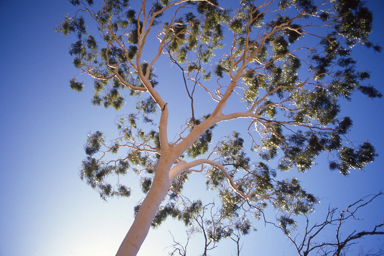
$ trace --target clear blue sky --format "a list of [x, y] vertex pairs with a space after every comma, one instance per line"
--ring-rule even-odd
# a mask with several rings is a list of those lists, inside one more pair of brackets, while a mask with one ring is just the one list
[[[141, 197], [126, 199], [113, 199], [106, 203], [99, 199], [98, 194], [79, 179], [78, 169], [84, 156], [83, 145], [89, 132], [99, 130], [114, 133], [114, 119], [119, 113], [90, 105], [90, 89], [80, 94], [69, 89], [68, 82], [77, 72], [73, 67], [68, 51], [71, 40], [51, 30], [64, 18], [66, 12], [73, 13], [72, 6], [65, 0], [56, 1], [48, 0], [33, 1], [21, 0], [17, 1], [3, 0], [0, 4], [0, 25], [1, 29], [0, 52], [1, 67], [0, 122], [0, 256], [81, 256], [88, 255], [97, 256], [114, 255], [132, 220], [132, 208]], [[298, 174], [303, 180], [303, 185], [322, 199], [323, 204], [318, 209], [317, 213], [323, 213], [330, 203], [341, 208], [365, 195], [380, 192], [384, 187], [384, 114], [384, 99], [372, 100], [359, 96], [351, 102], [344, 102], [343, 114], [351, 116], [355, 124], [349, 138], [354, 141], [371, 141], [380, 157], [363, 172], [355, 171], [347, 178], [329, 171], [326, 165], [320, 162], [310, 173]], [[244, 240], [244, 255], [253, 255], [256, 250], [261, 255], [294, 255], [294, 251], [283, 235], [267, 232], [261, 222], [257, 231]], [[172, 240], [168, 230], [177, 235], [184, 233], [172, 222], [168, 222], [158, 230], [151, 231], [140, 255], [167, 255], [163, 248], [171, 244]], [[377, 54], [360, 47], [357, 57], [360, 68], [371, 70], [371, 82], [383, 93], [383, 53]], [[382, 19], [383, 0], [367, 0], [374, 14], [375, 22], [372, 40], [384, 46], [384, 23]], [[365, 218], [377, 224], [384, 213], [384, 200], [380, 198], [372, 208], [367, 209]], [[226, 255], [219, 250], [214, 255]], [[382, 243], [384, 239], [372, 241]], [[193, 256], [199, 252], [191, 250]], [[132, 182], [138, 184], [138, 179]]]

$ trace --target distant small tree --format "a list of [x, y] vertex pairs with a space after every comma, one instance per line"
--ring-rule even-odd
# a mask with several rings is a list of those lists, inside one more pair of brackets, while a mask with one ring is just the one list
[[209, 204], [199, 207], [201, 209], [193, 214], [192, 218], [188, 223], [189, 227], [187, 231], [187, 242], [184, 244], [174, 240], [173, 248], [169, 255], [175, 256], [173, 255], [186, 256], [187, 254], [187, 247], [192, 236], [200, 234], [203, 239], [203, 243], [201, 245], [202, 256], [207, 256], [209, 251], [216, 249], [218, 247], [218, 243], [224, 239], [233, 241], [236, 246], [235, 255], [240, 256], [241, 247], [240, 241], [243, 235], [248, 234], [251, 230], [251, 224], [249, 220], [238, 218], [233, 218], [229, 219], [222, 215], [220, 211], [217, 210], [214, 203], [209, 203]]
[[[358, 212], [369, 205], [378, 197], [383, 195], [383, 192], [373, 195], [364, 197], [353, 203], [347, 206], [345, 210], [338, 212], [338, 208], [328, 208], [328, 212], [324, 217], [318, 216], [325, 221], [317, 223], [311, 225], [311, 217], [303, 213], [301, 218], [305, 219], [301, 226], [294, 220], [290, 218], [281, 218], [278, 223], [266, 219], [265, 215], [263, 215], [265, 223], [270, 224], [280, 229], [293, 245], [299, 256], [320, 255], [329, 255], [338, 256], [345, 255], [351, 245], [355, 245], [368, 236], [384, 235], [384, 220], [366, 230], [359, 230], [355, 229], [349, 233], [346, 233], [345, 226], [354, 227], [353, 223], [362, 220]], [[202, 206], [199, 212], [194, 214], [190, 229], [187, 231], [188, 235], [187, 243], [183, 244], [174, 240], [173, 248], [170, 255], [186, 256], [190, 238], [197, 233], [201, 233], [205, 241], [202, 245], [203, 251], [202, 255], [208, 255], [207, 252], [218, 247], [218, 242], [224, 239], [235, 241], [236, 247], [236, 255], [240, 256], [241, 247], [240, 240], [242, 236], [248, 234], [251, 229], [251, 223], [238, 219], [233, 219], [229, 220], [221, 217], [220, 212], [214, 211], [214, 203]], [[364, 254], [365, 256], [372, 255], [384, 255], [382, 250], [384, 245], [378, 245], [379, 251], [374, 254]], [[326, 232], [330, 233], [335, 236], [325, 241]]]
[[[69, 51], [74, 58], [73, 63], [81, 72], [69, 82], [72, 89], [81, 91], [85, 83], [78, 80], [80, 73], [90, 76], [94, 82], [93, 104], [121, 109], [128, 97], [136, 98], [136, 109], [120, 118], [116, 124], [121, 135], [108, 144], [103, 133], [98, 131], [89, 135], [85, 148], [87, 156], [82, 164], [81, 177], [105, 199], [111, 196], [129, 196], [132, 190], [118, 181], [114, 186], [109, 177], [125, 175], [129, 169], [140, 176], [142, 189], [146, 196], [142, 203], [136, 207], [136, 218], [116, 255], [136, 255], [151, 226], [158, 226], [168, 215], [188, 222], [201, 205], [198, 201], [185, 206], [179, 202], [183, 186], [192, 171], [206, 174], [208, 188], [217, 190], [221, 202], [221, 216], [229, 218], [240, 215], [245, 222], [251, 217], [259, 218], [265, 206], [271, 204], [282, 213], [282, 221], [290, 221], [285, 213], [302, 214], [310, 212], [317, 201], [313, 195], [302, 188], [297, 178], [278, 179], [276, 170], [287, 171], [296, 167], [301, 173], [311, 169], [317, 156], [322, 152], [329, 154], [329, 167], [347, 176], [351, 169], [361, 169], [376, 157], [374, 147], [368, 142], [353, 146], [344, 136], [350, 129], [353, 121], [348, 117], [340, 117], [340, 98], [351, 100], [353, 91], [359, 91], [371, 98], [383, 96], [373, 87], [362, 83], [370, 77], [368, 71], [358, 71], [351, 55], [353, 46], [360, 44], [379, 52], [380, 48], [367, 38], [372, 28], [372, 14], [361, 0], [259, 0], [223, 1], [223, 5], [217, 0], [164, 0], [152, 1], [142, 0], [139, 9], [131, 9], [127, 0], [104, 0], [96, 4], [91, 0], [69, 0], [79, 8], [73, 17], [67, 16], [56, 30], [66, 35], [75, 32], [76, 38]], [[168, 121], [173, 109], [189, 107], [189, 116], [173, 141], [169, 139]], [[235, 122], [240, 119], [249, 121], [248, 125], [241, 127], [240, 122], [236, 131], [227, 131], [226, 137], [217, 140], [213, 133], [224, 121]], [[160, 84], [155, 68], [160, 69], [168, 63], [180, 72], [178, 77], [170, 77]], [[173, 93], [184, 86], [189, 99], [183, 107], [172, 102], [177, 96]], [[253, 152], [248, 157], [240, 132], [249, 134]], [[268, 161], [280, 157], [275, 169], [268, 166]], [[214, 104], [211, 108], [205, 97], [210, 96]]]
[[[272, 222], [277, 228], [278, 226], [294, 245], [297, 251], [299, 256], [318, 255], [330, 255], [337, 256], [346, 255], [344, 252], [352, 245], [357, 243], [363, 238], [367, 236], [384, 235], [384, 221], [376, 225], [369, 230], [355, 230], [352, 232], [345, 234], [346, 233], [343, 229], [346, 225], [347, 222], [359, 221], [360, 219], [357, 213], [360, 209], [365, 207], [375, 199], [383, 194], [381, 192], [377, 194], [369, 197], [362, 198], [351, 204], [344, 210], [337, 213], [338, 208], [328, 209], [328, 212], [323, 222], [310, 225], [310, 219], [304, 214], [306, 221], [305, 229], [300, 234], [300, 238], [292, 236], [291, 228], [295, 228], [297, 222], [282, 223], [281, 221], [279, 226]], [[323, 241], [319, 237], [324, 235], [324, 231], [329, 227], [334, 227], [334, 232], [335, 236], [333, 240]], [[384, 252], [382, 252], [376, 255], [384, 255]]]

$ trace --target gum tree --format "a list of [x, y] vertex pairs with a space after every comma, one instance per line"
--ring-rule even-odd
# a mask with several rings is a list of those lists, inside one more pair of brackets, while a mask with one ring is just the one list
[[[320, 255], [320, 254], [337, 256], [346, 255], [346, 252], [349, 247], [357, 243], [365, 237], [370, 236], [384, 235], [384, 232], [382, 228], [384, 226], [384, 222], [378, 223], [369, 229], [363, 230], [355, 230], [349, 233], [343, 230], [347, 223], [354, 221], [361, 221], [358, 215], [359, 210], [365, 207], [378, 197], [383, 195], [382, 191], [380, 193], [362, 198], [355, 202], [347, 206], [345, 210], [337, 212], [339, 208], [328, 208], [328, 212], [324, 218], [324, 221], [311, 225], [308, 216], [304, 215], [306, 220], [305, 229], [300, 233], [301, 237], [298, 236], [294, 237], [290, 229], [297, 223], [292, 223], [292, 226], [279, 226], [274, 223], [270, 223], [281, 229], [283, 232], [293, 244], [299, 256], [314, 255]], [[334, 231], [334, 236], [332, 240], [326, 241], [321, 241], [320, 238], [328, 227], [333, 227]], [[376, 254], [368, 254], [371, 255], [382, 255], [382, 249]]]
[[[220, 219], [237, 217], [243, 234], [250, 230], [250, 217], [260, 218], [266, 205], [271, 204], [281, 213], [280, 222], [283, 227], [292, 222], [291, 216], [310, 212], [317, 201], [315, 197], [301, 187], [298, 178], [278, 179], [278, 172], [294, 169], [304, 172], [310, 169], [320, 152], [328, 155], [330, 169], [347, 176], [351, 169], [361, 169], [376, 156], [373, 146], [367, 142], [354, 146], [345, 137], [352, 124], [351, 118], [340, 116], [340, 99], [351, 99], [353, 92], [358, 91], [372, 98], [383, 96], [374, 87], [364, 84], [370, 73], [357, 70], [351, 54], [354, 46], [360, 44], [379, 52], [380, 48], [368, 39], [372, 26], [372, 14], [360, 0], [275, 0], [255, 1], [181, 0], [141, 1], [138, 8], [131, 8], [127, 0], [69, 0], [78, 9], [74, 16], [67, 16], [56, 30], [66, 35], [74, 34], [75, 40], [69, 51], [74, 58], [73, 64], [81, 71], [69, 82], [72, 89], [82, 91], [84, 84], [79, 75], [90, 76], [94, 82], [92, 104], [128, 111], [117, 121], [120, 136], [107, 144], [104, 134], [99, 131], [89, 135], [85, 148], [87, 156], [82, 164], [81, 177], [105, 199], [111, 196], [129, 196], [131, 191], [127, 184], [120, 184], [119, 178], [129, 171], [140, 176], [142, 189], [147, 197], [135, 208], [136, 216], [116, 255], [136, 255], [151, 225], [156, 227], [169, 216], [183, 220], [187, 225], [202, 209], [202, 202], [183, 200], [182, 189], [190, 174], [196, 172], [205, 174], [207, 188], [216, 190], [221, 202]], [[174, 109], [188, 108], [188, 115], [178, 134], [170, 134], [169, 121]], [[161, 76], [154, 71], [166, 65], [178, 72], [178, 76], [172, 76], [160, 83]], [[225, 122], [242, 124], [234, 131], [222, 129], [227, 133], [217, 140], [214, 134]], [[185, 88], [188, 98], [183, 107], [173, 103], [178, 88]], [[123, 109], [124, 102], [136, 99], [136, 109]], [[244, 140], [239, 131], [251, 142], [251, 153], [244, 149]], [[212, 100], [212, 104], [206, 102], [207, 96]]]
[[[303, 220], [304, 225], [300, 228], [295, 221], [291, 221], [284, 224], [272, 222], [265, 220], [266, 223], [280, 229], [292, 244], [299, 256], [318, 255], [331, 255], [336, 256], [345, 255], [349, 255], [348, 250], [351, 246], [363, 241], [363, 238], [384, 235], [384, 222], [382, 221], [362, 230], [355, 229], [358, 227], [357, 222], [365, 220], [359, 217], [361, 211], [379, 197], [384, 194], [380, 191], [378, 194], [363, 197], [347, 206], [344, 210], [340, 211], [336, 208], [329, 207], [327, 213], [321, 218], [319, 222], [313, 224], [308, 215], [304, 214], [299, 217]], [[203, 255], [207, 255], [207, 251], [213, 250], [217, 245], [217, 238], [224, 236], [236, 243], [236, 255], [239, 256], [241, 251], [241, 246], [240, 241], [244, 232], [244, 226], [240, 225], [236, 220], [231, 223], [222, 224], [221, 214], [215, 211], [215, 205], [212, 203], [202, 207], [202, 211], [193, 217], [193, 223], [187, 232], [188, 238], [184, 244], [179, 242], [174, 239], [173, 249], [170, 254], [183, 256], [188, 255], [187, 250], [191, 236], [199, 232], [205, 242], [201, 244]], [[377, 253], [360, 253], [357, 255], [382, 255], [384, 249], [380, 248], [371, 248], [375, 250], [379, 249]], [[348, 226], [353, 227], [352, 231], [346, 231]], [[333, 234], [327, 237], [326, 232]], [[365, 250], [370, 248], [363, 248]]]

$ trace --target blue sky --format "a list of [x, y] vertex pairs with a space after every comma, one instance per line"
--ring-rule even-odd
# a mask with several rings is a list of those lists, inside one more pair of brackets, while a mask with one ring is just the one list
[[[73, 13], [72, 7], [66, 0], [14, 1], [6, 0], [0, 2], [0, 24], [2, 32], [0, 43], [1, 74], [0, 151], [1, 174], [0, 185], [0, 256], [76, 256], [91, 255], [95, 256], [114, 255], [132, 220], [132, 208], [140, 198], [139, 194], [131, 199], [113, 199], [106, 203], [99, 198], [98, 194], [79, 179], [78, 169], [85, 155], [83, 149], [87, 133], [98, 130], [108, 131], [112, 138], [115, 131], [114, 120], [117, 115], [124, 113], [125, 108], [119, 113], [90, 105], [91, 88], [82, 93], [77, 93], [69, 89], [68, 82], [77, 72], [67, 51], [72, 40], [56, 33], [52, 30], [64, 17], [67, 12]], [[363, 196], [383, 190], [384, 178], [383, 172], [384, 160], [384, 128], [384, 99], [371, 100], [357, 94], [352, 102], [344, 102], [342, 115], [350, 115], [355, 124], [349, 137], [354, 141], [371, 141], [380, 157], [363, 172], [355, 171], [347, 178], [329, 171], [326, 165], [320, 162], [310, 173], [297, 174], [305, 186], [322, 199], [322, 204], [315, 213], [324, 213], [330, 203], [341, 208]], [[255, 250], [261, 255], [294, 255], [294, 250], [283, 236], [259, 224], [258, 231], [244, 239], [244, 255], [252, 255]], [[163, 248], [173, 242], [168, 229], [182, 241], [184, 232], [180, 223], [168, 222], [157, 230], [151, 231], [140, 255], [167, 255]], [[360, 47], [356, 55], [360, 68], [371, 70], [371, 83], [384, 93], [382, 82], [383, 66], [383, 53], [378, 54]], [[374, 14], [375, 22], [372, 40], [384, 46], [384, 23], [381, 19], [384, 2], [380, 0], [367, 0]], [[384, 215], [384, 200], [381, 198], [365, 212], [365, 219], [377, 224]], [[193, 177], [186, 189], [193, 189], [198, 178]], [[375, 238], [372, 243], [378, 244], [384, 242]], [[191, 250], [192, 255], [197, 255], [198, 251]], [[223, 255], [219, 249], [215, 255]], [[138, 184], [138, 178], [132, 182]]]

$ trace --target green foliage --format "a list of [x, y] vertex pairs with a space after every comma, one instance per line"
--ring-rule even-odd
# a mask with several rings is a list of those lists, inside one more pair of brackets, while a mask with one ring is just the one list
[[343, 146], [340, 151], [340, 163], [335, 166], [334, 168], [339, 170], [342, 174], [346, 175], [348, 174], [350, 169], [361, 169], [367, 164], [373, 161], [374, 159], [377, 155], [373, 146], [368, 142], [365, 142], [356, 149], [350, 148]]
[[85, 150], [86, 154], [91, 156], [100, 150], [101, 146], [104, 142], [104, 134], [99, 131], [98, 131], [93, 134], [89, 135], [87, 142], [85, 146]]
[[176, 209], [174, 204], [170, 204], [160, 208], [156, 214], [151, 224], [152, 227], [158, 227], [162, 222], [166, 220], [166, 218], [170, 215], [173, 217], [180, 216], [180, 211], [177, 209]]
[[347, 40], [347, 44], [351, 46], [355, 44], [358, 40], [365, 44], [371, 45], [368, 39], [368, 36], [372, 29], [372, 21], [373, 23], [372, 13], [368, 9], [363, 2], [359, 1], [355, 1], [337, 0], [336, 3], [336, 9], [340, 18], [341, 18], [336, 27], [337, 31], [345, 36]]
[[185, 183], [188, 179], [189, 175], [189, 173], [182, 173], [172, 182], [171, 189], [174, 194], [173, 196], [173, 200], [174, 198], [175, 200], [182, 191]]
[[152, 182], [153, 181], [149, 178], [147, 177], [143, 179], [142, 182], [142, 192], [144, 193], [148, 193], [148, 192], [150, 189]]
[[285, 234], [288, 235], [290, 234], [290, 230], [289, 229], [290, 227], [295, 228], [296, 226], [296, 221], [291, 218], [287, 216], [283, 215], [284, 216], [281, 216], [279, 220], [279, 224]]
[[145, 114], [156, 113], [156, 102], [152, 99], [154, 98], [150, 97], [144, 100], [141, 100], [137, 102], [136, 109], [141, 110], [143, 110]]
[[[189, 147], [186, 152], [189, 157], [194, 158], [195, 158], [208, 152], [209, 144], [211, 143], [212, 139], [212, 131], [214, 127], [215, 126], [211, 127], [207, 130]], [[188, 125], [191, 130], [197, 125], [198, 125], [202, 122], [199, 120], [193, 120], [191, 119]], [[204, 116], [205, 119], [209, 117], [210, 116]]]
[[231, 190], [227, 188], [219, 192], [219, 196], [223, 203], [223, 205], [221, 209], [221, 215], [225, 218], [230, 219], [238, 216], [238, 215], [237, 211], [240, 209], [241, 199], [238, 195], [234, 194]]
[[194, 202], [190, 205], [191, 206], [186, 207], [182, 213], [181, 213], [179, 218], [183, 220], [186, 226], [190, 224], [194, 216], [196, 216], [200, 211], [202, 206], [202, 202], [199, 200]]
[[125, 173], [129, 165], [123, 164], [119, 164], [118, 167], [114, 166], [106, 165], [105, 163], [89, 156], [82, 162], [82, 167], [80, 173], [80, 177], [83, 181], [84, 178], [88, 184], [99, 192], [101, 198], [105, 200], [109, 197], [114, 196], [118, 196], [129, 197], [131, 192], [130, 188], [127, 188], [126, 186], [119, 184], [116, 189], [106, 182], [104, 179], [114, 171], [120, 173]]
[[156, 215], [151, 225], [152, 227], [156, 227], [160, 225], [163, 221], [165, 221], [168, 216], [182, 220], [186, 226], [190, 225], [194, 218], [200, 213], [202, 207], [202, 203], [199, 199], [198, 201], [192, 202], [189, 206], [185, 207], [182, 211], [177, 208], [173, 203], [170, 203], [160, 208], [156, 214]]
[[70, 79], [70, 88], [76, 91], [81, 92], [83, 88], [84, 84], [83, 82], [78, 82], [74, 77], [71, 81]]
[[215, 168], [214, 169], [210, 169], [206, 170], [207, 174], [207, 179], [206, 183], [208, 188], [214, 189], [215, 188], [222, 187], [224, 180], [225, 182], [225, 177], [223, 173], [219, 170]]
[[278, 181], [275, 190], [278, 195], [278, 199], [274, 202], [274, 206], [287, 213], [292, 213], [296, 215], [310, 213], [313, 209], [313, 204], [317, 203], [317, 199], [313, 195], [308, 193], [300, 186], [299, 182], [295, 177], [289, 180]]
[[130, 189], [129, 190], [126, 186], [122, 185], [119, 185], [118, 187], [117, 194], [125, 197], [130, 197], [131, 192]]
[[222, 141], [220, 146], [217, 151], [218, 155], [219, 155], [223, 158], [223, 162], [227, 165], [229, 164], [234, 166], [232, 167], [236, 168], [249, 169], [249, 162], [250, 160], [247, 156], [246, 158], [246, 154], [243, 150], [243, 146], [244, 140], [241, 138], [239, 133], [235, 132], [233, 132], [232, 136], [228, 137], [228, 141]]

